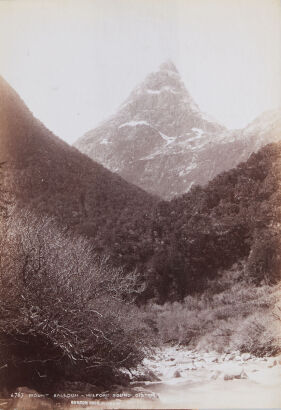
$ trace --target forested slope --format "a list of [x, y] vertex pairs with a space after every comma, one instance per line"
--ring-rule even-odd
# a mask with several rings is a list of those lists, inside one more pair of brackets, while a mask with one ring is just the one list
[[253, 154], [247, 162], [241, 164], [236, 168], [220, 175], [203, 188], [198, 186], [193, 188], [191, 192], [171, 201], [159, 203], [154, 220], [155, 249], [153, 268], [156, 272], [157, 287], [164, 295], [171, 292], [173, 280], [178, 294], [184, 294], [203, 288], [206, 277], [213, 278], [220, 270], [228, 268], [234, 263], [243, 258], [247, 258], [247, 269], [256, 281], [266, 278], [271, 282], [277, 281], [280, 277], [280, 232], [281, 212], [280, 207], [281, 191], [280, 187], [281, 165], [281, 143], [275, 143], [262, 148], [257, 154]]
[[230, 267], [236, 262], [243, 259], [247, 261], [247, 270], [257, 283], [266, 277], [269, 282], [275, 282], [280, 276], [280, 163], [281, 143], [269, 144], [236, 168], [218, 176], [205, 187], [194, 186], [189, 193], [170, 201], [161, 201], [122, 179], [69, 146], [53, 135], [33, 116], [25, 105], [5, 81], [0, 80], [0, 117], [1, 121], [0, 138], [0, 153], [2, 189], [12, 197], [14, 205], [19, 208], [28, 207], [38, 215], [52, 215], [63, 225], [87, 237], [96, 252], [110, 258], [115, 266], [124, 266], [127, 271], [137, 270], [147, 286], [142, 298], [155, 298], [159, 301], [180, 299], [187, 294], [202, 291], [206, 285], [207, 278], [215, 278], [219, 272]]
[[151, 210], [156, 199], [142, 190], [126, 182], [119, 176], [109, 171], [99, 164], [93, 161], [55, 136], [36, 119], [13, 89], [2, 79], [0, 79], [0, 163], [2, 163], [2, 185], [6, 192], [13, 196], [15, 202], [19, 207], [28, 206], [38, 213], [54, 215], [65, 225], [81, 232], [87, 232], [93, 237], [110, 237], [110, 226], [136, 217]]

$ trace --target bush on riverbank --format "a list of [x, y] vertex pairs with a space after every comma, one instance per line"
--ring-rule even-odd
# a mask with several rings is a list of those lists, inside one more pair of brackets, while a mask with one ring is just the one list
[[219, 352], [238, 350], [259, 356], [276, 354], [281, 351], [281, 322], [278, 318], [278, 305], [281, 293], [281, 285], [271, 286], [264, 283], [260, 286], [254, 286], [249, 278], [245, 277], [244, 264], [236, 265], [229, 271], [222, 274], [219, 280], [209, 282], [208, 290], [200, 295], [186, 297], [182, 303], [177, 302], [160, 305], [152, 304], [144, 309], [144, 314], [148, 316], [157, 330], [159, 338], [162, 342], [175, 342], [202, 350], [215, 350]]
[[48, 393], [62, 382], [86, 382], [99, 386], [107, 386], [116, 383], [126, 383], [126, 377], [122, 370], [135, 367], [145, 356], [145, 348], [148, 343], [146, 325], [139, 320], [137, 308], [133, 304], [133, 291], [137, 291], [135, 275], [124, 275], [122, 270], [112, 269], [107, 263], [96, 258], [88, 241], [66, 229], [62, 230], [51, 219], [35, 217], [30, 213], [22, 212], [9, 220], [9, 225], [6, 231], [2, 230], [0, 238], [2, 242], [0, 264], [0, 387], [12, 389], [18, 386], [24, 386]]

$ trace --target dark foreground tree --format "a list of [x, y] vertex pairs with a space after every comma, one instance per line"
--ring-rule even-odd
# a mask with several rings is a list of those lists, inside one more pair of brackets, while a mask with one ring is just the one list
[[86, 382], [99, 386], [104, 386], [119, 382], [123, 376], [123, 369], [134, 367], [143, 359], [146, 329], [138, 320], [135, 308], [132, 303], [133, 295], [136, 290], [136, 278], [132, 275], [124, 277], [122, 271], [110, 268], [105, 260], [101, 261], [96, 258], [88, 242], [82, 237], [74, 237], [72, 232], [63, 231], [50, 219], [40, 219], [25, 211], [9, 219], [9, 227], [2, 225], [1, 239], [0, 280], [0, 386], [10, 389], [20, 385], [31, 387], [42, 391], [56, 388], [64, 380]]

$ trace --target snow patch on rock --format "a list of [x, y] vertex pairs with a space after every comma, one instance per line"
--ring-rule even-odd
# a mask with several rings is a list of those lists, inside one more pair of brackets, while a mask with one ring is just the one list
[[113, 143], [107, 140], [109, 139], [104, 138], [103, 140], [102, 138], [102, 142], [101, 140], [100, 144], [105, 145]]
[[122, 124], [118, 127], [119, 129], [125, 127], [134, 127], [138, 125], [145, 125], [149, 126], [148, 122], [144, 120], [137, 120], [139, 121], [131, 120], [133, 121], [126, 122]]

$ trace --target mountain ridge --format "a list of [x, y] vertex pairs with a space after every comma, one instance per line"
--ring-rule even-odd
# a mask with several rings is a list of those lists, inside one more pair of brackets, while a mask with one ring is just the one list
[[[91, 237], [94, 241], [96, 248], [105, 248], [110, 241], [105, 239], [109, 234], [106, 227], [112, 225], [121, 226], [121, 220], [131, 219], [133, 215], [148, 213], [153, 207], [157, 199], [108, 170], [104, 166], [93, 161], [75, 148], [62, 141], [46, 128], [40, 121], [36, 119], [18, 95], [7, 82], [1, 79], [0, 84], [0, 163], [4, 163], [1, 169], [1, 184], [15, 205], [20, 208], [31, 207], [38, 214], [45, 214], [55, 217], [65, 225]], [[99, 243], [104, 239], [104, 247]]]

